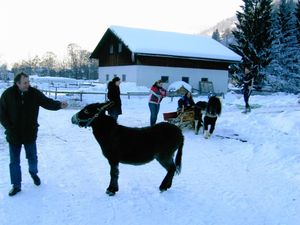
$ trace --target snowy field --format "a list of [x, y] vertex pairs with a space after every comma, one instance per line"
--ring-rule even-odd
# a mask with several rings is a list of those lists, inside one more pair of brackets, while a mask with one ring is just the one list
[[[217, 123], [214, 135], [208, 141], [201, 135], [196, 136], [192, 130], [184, 130], [185, 141], [181, 174], [174, 177], [172, 189], [160, 194], [158, 187], [166, 173], [156, 161], [140, 166], [120, 165], [119, 191], [113, 198], [104, 194], [109, 182], [109, 166], [93, 136], [90, 128], [80, 128], [70, 123], [71, 116], [79, 110], [78, 103], [67, 99], [71, 106], [67, 109], [53, 112], [41, 109], [39, 119], [40, 126], [38, 140], [39, 172], [42, 182], [41, 187], [34, 186], [28, 172], [24, 151], [22, 153], [22, 167], [23, 177], [22, 192], [13, 197], [7, 196], [10, 189], [8, 148], [1, 126], [0, 147], [0, 225], [123, 225], [284, 225], [300, 225], [300, 107], [297, 96], [280, 93], [268, 96], [251, 96], [250, 101], [253, 107], [251, 114], [242, 114], [243, 102], [242, 96], [228, 93], [223, 100], [223, 112]], [[148, 97], [132, 97], [128, 99], [125, 95], [122, 99], [123, 114], [119, 118], [119, 124], [135, 127], [148, 126], [149, 120]], [[162, 113], [176, 110], [178, 98], [165, 98], [162, 102], [158, 120], [163, 121]], [[100, 96], [85, 96], [82, 105], [104, 99]], [[208, 100], [204, 97], [197, 97], [195, 101]]]

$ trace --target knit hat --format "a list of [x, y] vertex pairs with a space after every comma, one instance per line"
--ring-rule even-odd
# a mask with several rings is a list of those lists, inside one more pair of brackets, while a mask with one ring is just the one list
[[120, 79], [119, 77], [114, 77], [112, 80], [113, 84], [114, 83], [121, 80]]

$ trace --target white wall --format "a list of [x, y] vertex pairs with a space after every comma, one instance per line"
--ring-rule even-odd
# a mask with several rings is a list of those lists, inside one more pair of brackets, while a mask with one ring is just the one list
[[122, 78], [122, 74], [126, 74], [126, 81], [131, 82], [135, 82], [139, 85], [150, 87], [155, 81], [161, 79], [161, 76], [169, 76], [169, 82], [164, 85], [167, 88], [169, 84], [175, 81], [181, 81], [183, 77], [189, 77], [189, 84], [193, 86], [194, 89], [199, 89], [199, 81], [201, 81], [201, 78], [208, 78], [208, 81], [212, 81], [214, 85], [214, 91], [226, 93], [228, 85], [228, 71], [224, 70], [195, 69], [191, 68], [179, 68], [169, 67], [147, 66], [134, 65], [132, 66], [125, 66], [103, 67], [99, 67], [99, 78], [100, 82], [106, 82], [106, 74], [109, 74], [109, 80], [111, 80], [115, 74], [116, 75]]
[[[136, 66], [115, 66], [111, 67], [99, 67], [98, 69], [98, 73], [99, 81], [103, 83], [106, 83], [112, 79], [115, 75], [121, 78], [122, 80], [122, 74], [126, 75], [126, 81], [129, 82], [137, 82], [136, 76], [137, 74], [137, 70]], [[106, 79], [106, 75], [109, 75], [109, 77], [108, 81]]]

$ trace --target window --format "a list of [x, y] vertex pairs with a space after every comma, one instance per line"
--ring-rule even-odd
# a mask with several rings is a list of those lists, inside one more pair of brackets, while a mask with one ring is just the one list
[[163, 83], [168, 83], [169, 81], [169, 77], [167, 76], [161, 76], [161, 79]]
[[118, 46], [118, 53], [121, 53], [122, 51], [122, 43], [119, 43]]
[[201, 81], [204, 82], [208, 82], [208, 78], [201, 78]]
[[113, 76], [114, 78], [117, 77], [117, 74], [114, 74]]
[[124, 74], [122, 74], [122, 82], [125, 82], [126, 80], [126, 75]]
[[114, 47], [112, 43], [109, 48], [109, 54], [113, 54], [114, 52]]
[[182, 81], [187, 82], [185, 83], [189, 83], [189, 77], [182, 77]]
[[109, 81], [109, 74], [106, 74], [106, 81]]

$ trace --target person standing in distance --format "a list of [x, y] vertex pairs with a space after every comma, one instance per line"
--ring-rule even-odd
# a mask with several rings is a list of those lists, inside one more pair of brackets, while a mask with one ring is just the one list
[[109, 101], [113, 102], [115, 104], [110, 108], [108, 110], [108, 114], [112, 117], [117, 121], [118, 117], [118, 116], [122, 114], [122, 111], [121, 106], [122, 106], [121, 102], [120, 93], [120, 89], [119, 87], [121, 82], [119, 77], [114, 77], [108, 84], [108, 97]]
[[150, 124], [151, 126], [155, 124], [157, 120], [157, 116], [159, 111], [160, 105], [161, 102], [164, 97], [166, 97], [166, 91], [163, 87], [163, 83], [161, 80], [157, 80], [152, 86], [150, 90], [149, 108], [150, 110]]
[[40, 186], [41, 181], [37, 174], [38, 172], [38, 161], [36, 143], [39, 123], [38, 122], [39, 106], [49, 110], [57, 110], [65, 108], [69, 105], [65, 102], [56, 101], [47, 97], [39, 90], [30, 86], [29, 77], [26, 73], [19, 73], [14, 79], [14, 85], [6, 89], [1, 96], [0, 101], [0, 121], [5, 129], [6, 139], [9, 145], [10, 161], [9, 168], [12, 187], [9, 193], [9, 196], [13, 196], [21, 191], [21, 180], [22, 182], [21, 174], [20, 157], [22, 145], [24, 146], [27, 160], [28, 160], [29, 172], [35, 185]]
[[245, 67], [244, 75], [243, 80], [243, 93], [245, 105], [245, 111], [244, 109], [243, 113], [247, 113], [251, 111], [251, 108], [249, 104], [249, 99], [252, 91], [253, 81], [254, 77], [252, 73], [249, 69], [250, 68]]

